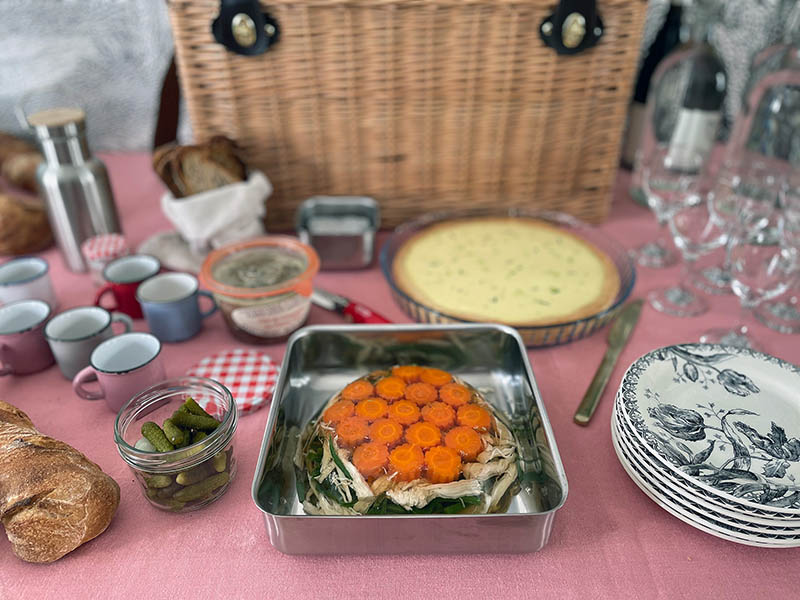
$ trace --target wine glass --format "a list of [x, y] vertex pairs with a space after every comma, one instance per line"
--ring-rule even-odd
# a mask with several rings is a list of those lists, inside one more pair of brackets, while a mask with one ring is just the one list
[[640, 152], [636, 157], [640, 163], [637, 171], [641, 173], [641, 185], [648, 205], [653, 212], [660, 228], [656, 239], [641, 246], [634, 251], [638, 264], [645, 267], [660, 268], [673, 265], [676, 261], [675, 254], [669, 246], [669, 240], [665, 235], [668, 222], [673, 211], [687, 203], [690, 198], [695, 196], [705, 158], [700, 154], [689, 148], [662, 145], [657, 147], [646, 156]]
[[762, 346], [753, 336], [747, 323], [752, 312], [761, 302], [778, 297], [788, 289], [795, 275], [797, 264], [796, 254], [786, 243], [784, 236], [783, 217], [780, 210], [774, 210], [771, 214], [748, 222], [735, 236], [728, 249], [732, 280], [732, 290], [738, 296], [742, 309], [741, 323], [732, 329], [716, 329], [705, 332], [700, 339], [703, 343], [717, 343], [760, 350]]
[[[772, 329], [786, 334], [800, 333], [800, 284], [800, 277], [796, 276], [789, 290], [773, 301], [761, 303], [755, 312], [756, 318], [763, 324]], [[787, 186], [781, 193], [781, 205], [783, 212], [783, 225], [784, 239], [788, 248], [793, 254], [796, 261], [800, 263], [800, 187], [794, 188]]]
[[652, 290], [648, 295], [649, 302], [655, 309], [675, 316], [684, 317], [696, 316], [705, 313], [708, 309], [708, 301], [693, 290], [688, 284], [699, 276], [694, 267], [699, 258], [725, 245], [728, 237], [727, 232], [716, 223], [710, 210], [709, 199], [698, 195], [692, 197], [683, 205], [673, 211], [669, 220], [669, 228], [676, 246], [681, 251], [684, 261], [683, 276], [678, 284], [669, 287]]
[[[739, 162], [734, 164], [728, 163], [722, 168], [709, 194], [710, 210], [714, 220], [720, 227], [729, 233], [729, 240], [737, 239], [733, 234], [746, 224], [752, 224], [769, 215], [773, 210], [780, 186], [780, 177], [765, 165], [757, 162], [746, 164]], [[730, 253], [726, 251], [719, 263], [712, 264], [701, 270], [692, 283], [697, 287], [710, 294], [726, 294], [732, 292], [730, 266], [728, 259]]]

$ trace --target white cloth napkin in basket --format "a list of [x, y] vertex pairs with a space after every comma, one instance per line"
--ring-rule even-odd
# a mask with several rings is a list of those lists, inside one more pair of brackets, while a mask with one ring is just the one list
[[162, 211], [195, 253], [203, 253], [231, 242], [257, 237], [264, 234], [263, 219], [266, 213], [266, 200], [271, 195], [273, 188], [269, 180], [262, 172], [255, 170], [250, 172], [247, 181], [224, 186], [217, 189], [177, 199], [167, 191], [161, 198]]

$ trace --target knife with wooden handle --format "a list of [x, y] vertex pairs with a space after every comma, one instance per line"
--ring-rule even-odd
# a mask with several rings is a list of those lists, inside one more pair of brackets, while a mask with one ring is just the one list
[[643, 301], [639, 299], [631, 302], [622, 309], [610, 328], [608, 335], [608, 347], [600, 365], [581, 402], [574, 416], [574, 422], [580, 425], [585, 426], [589, 424], [619, 356], [632, 332], [641, 312]]

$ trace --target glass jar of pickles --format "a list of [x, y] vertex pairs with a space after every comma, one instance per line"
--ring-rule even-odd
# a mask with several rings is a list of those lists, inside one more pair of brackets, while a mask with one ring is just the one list
[[175, 512], [184, 512], [201, 508], [218, 499], [228, 488], [237, 470], [233, 449], [233, 438], [237, 423], [237, 408], [231, 393], [226, 387], [211, 379], [187, 376], [164, 381], [149, 388], [135, 396], [120, 410], [115, 423], [115, 441], [121, 456], [132, 470], [149, 502], [158, 508]]

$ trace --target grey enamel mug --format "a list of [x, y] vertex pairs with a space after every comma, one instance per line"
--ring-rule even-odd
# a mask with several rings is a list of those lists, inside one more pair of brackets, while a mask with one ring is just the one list
[[[65, 378], [72, 380], [80, 370], [89, 365], [91, 353], [101, 343], [117, 334], [130, 332], [133, 325], [130, 317], [121, 313], [111, 313], [104, 308], [93, 306], [84, 306], [67, 310], [59, 314], [49, 321], [44, 330], [44, 334], [59, 367]], [[115, 332], [113, 327], [115, 323], [121, 324], [123, 330]]]

